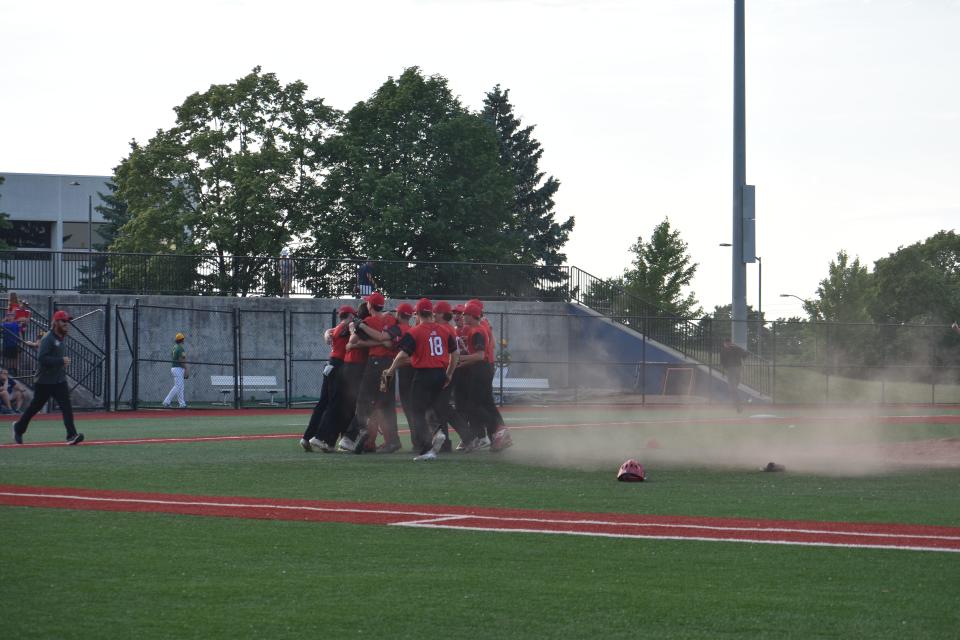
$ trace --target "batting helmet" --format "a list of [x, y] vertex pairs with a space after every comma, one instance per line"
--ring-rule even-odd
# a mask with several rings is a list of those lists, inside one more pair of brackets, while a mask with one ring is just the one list
[[629, 459], [620, 466], [617, 475], [617, 480], [624, 482], [639, 482], [645, 480], [645, 472], [643, 466], [637, 461], [633, 459]]

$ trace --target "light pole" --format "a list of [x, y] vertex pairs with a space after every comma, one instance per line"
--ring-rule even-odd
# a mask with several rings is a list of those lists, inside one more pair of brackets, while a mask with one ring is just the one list
[[[757, 351], [759, 357], [762, 353], [762, 331], [763, 327], [762, 302], [762, 258], [759, 256], [754, 256], [758, 265], [758, 308], [757, 310], [759, 322], [759, 326], [757, 338]], [[732, 243], [728, 243], [719, 243], [719, 247], [733, 247]]]
[[[93, 252], [92, 241], [92, 194], [88, 194], [88, 252]], [[75, 187], [82, 185], [78, 181], [74, 180], [68, 184]]]
[[782, 293], [778, 296], [782, 298], [790, 297], [794, 298], [805, 304], [807, 303], [807, 300], [793, 294], [786, 293]]

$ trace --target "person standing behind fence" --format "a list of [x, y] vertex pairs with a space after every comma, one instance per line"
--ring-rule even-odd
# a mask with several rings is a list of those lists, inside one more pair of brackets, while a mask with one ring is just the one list
[[371, 260], [367, 259], [357, 272], [357, 294], [360, 296], [370, 296], [377, 287], [377, 284], [373, 276], [375, 263]]
[[189, 371], [186, 360], [186, 354], [184, 346], [185, 336], [181, 333], [177, 333], [175, 337], [175, 343], [172, 350], [171, 361], [171, 372], [173, 379], [173, 386], [162, 403], [165, 408], [171, 408], [171, 403], [175, 397], [178, 402], [179, 408], [183, 409], [187, 407], [184, 390], [184, 380], [189, 378]]
[[36, 380], [34, 397], [25, 412], [12, 426], [14, 441], [18, 444], [23, 444], [22, 436], [26, 433], [30, 422], [33, 417], [52, 396], [60, 406], [67, 435], [67, 445], [76, 445], [84, 441], [84, 434], [77, 432], [74, 423], [72, 408], [66, 376], [66, 368], [71, 362], [70, 358], [64, 355], [64, 343], [69, 331], [70, 316], [66, 311], [61, 310], [54, 313], [52, 330], [41, 341], [38, 353], [38, 361], [39, 369]]
[[295, 272], [295, 265], [294, 261], [290, 256], [290, 252], [288, 248], [284, 247], [281, 252], [281, 256], [278, 263], [281, 286], [281, 297], [289, 297], [292, 288], [292, 284]]
[[741, 406], [739, 388], [742, 371], [742, 362], [745, 357], [749, 355], [748, 352], [733, 343], [729, 338], [724, 338], [720, 353], [720, 363], [726, 375], [728, 383], [730, 395], [738, 413], [742, 411]]
[[2, 326], [2, 353], [5, 367], [13, 375], [17, 375], [18, 371], [18, 363], [20, 348], [20, 338], [22, 331], [22, 323], [16, 320], [14, 310], [10, 309], [6, 312]]

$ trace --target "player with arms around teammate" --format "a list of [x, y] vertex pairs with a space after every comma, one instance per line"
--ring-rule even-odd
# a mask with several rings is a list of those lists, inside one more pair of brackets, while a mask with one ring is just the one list
[[18, 445], [23, 443], [22, 436], [26, 432], [32, 418], [52, 396], [60, 405], [67, 434], [67, 445], [76, 445], [84, 440], [84, 435], [77, 432], [74, 424], [72, 408], [66, 376], [66, 368], [70, 363], [70, 358], [64, 355], [64, 343], [69, 331], [70, 316], [66, 311], [61, 310], [54, 313], [52, 330], [41, 341], [38, 351], [38, 363], [39, 369], [36, 380], [34, 398], [22, 416], [12, 426], [14, 440]]
[[383, 374], [383, 380], [388, 384], [397, 368], [409, 363], [414, 370], [411, 392], [412, 429], [415, 433], [415, 442], [430, 442], [414, 460], [434, 460], [446, 439], [441, 429], [438, 416], [443, 415], [444, 409], [439, 403], [450, 400], [441, 392], [451, 381], [458, 359], [456, 339], [453, 333], [434, 323], [432, 302], [423, 297], [415, 306], [419, 322], [399, 342], [399, 352], [391, 365]]
[[329, 453], [335, 451], [335, 436], [328, 441], [320, 437], [320, 427], [325, 413], [330, 410], [339, 406], [341, 393], [338, 380], [339, 372], [344, 360], [349, 333], [346, 327], [355, 312], [351, 305], [343, 305], [338, 310], [339, 325], [324, 332], [324, 339], [331, 348], [328, 364], [324, 368], [319, 400], [315, 406], [305, 431], [300, 441], [300, 445], [305, 451]]

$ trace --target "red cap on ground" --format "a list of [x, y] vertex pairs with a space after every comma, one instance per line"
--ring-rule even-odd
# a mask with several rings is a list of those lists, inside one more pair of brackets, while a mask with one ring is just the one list
[[385, 303], [385, 299], [383, 295], [379, 292], [374, 292], [362, 299], [367, 302], [372, 305], [379, 307], [383, 307]]
[[397, 306], [396, 312], [400, 314], [409, 315], [413, 315], [414, 311], [414, 307], [408, 303], [402, 303]]
[[434, 313], [441, 314], [452, 313], [452, 309], [449, 303], [445, 301], [439, 301], [434, 307]]
[[479, 319], [482, 314], [482, 308], [478, 305], [473, 302], [471, 302], [464, 306], [464, 313]]
[[54, 313], [53, 318], [54, 321], [69, 321], [72, 319], [69, 313], [63, 310], [59, 310]]
[[338, 310], [338, 314], [342, 314], [346, 313], [355, 314], [356, 310], [350, 305], [342, 305]]

